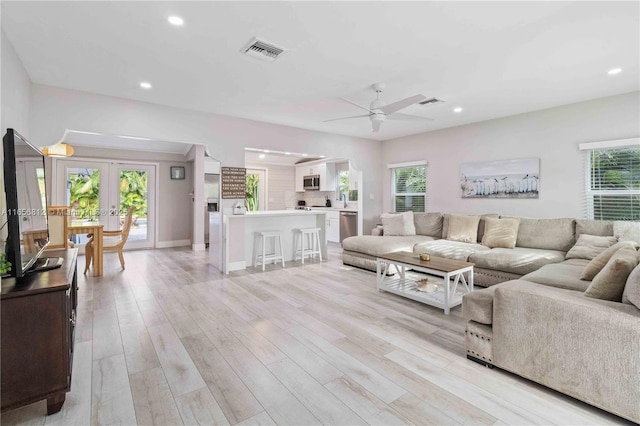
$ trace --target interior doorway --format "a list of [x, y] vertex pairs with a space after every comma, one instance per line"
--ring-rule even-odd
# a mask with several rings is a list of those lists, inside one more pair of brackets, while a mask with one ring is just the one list
[[[54, 178], [53, 199], [57, 205], [72, 205], [72, 225], [99, 223], [103, 225], [105, 230], [117, 230], [121, 228], [125, 215], [129, 208], [133, 207], [133, 222], [126, 246], [127, 249], [155, 248], [156, 164], [113, 162], [76, 158], [72, 159], [54, 159], [53, 168], [56, 174]], [[86, 244], [86, 236], [76, 236], [75, 244]]]

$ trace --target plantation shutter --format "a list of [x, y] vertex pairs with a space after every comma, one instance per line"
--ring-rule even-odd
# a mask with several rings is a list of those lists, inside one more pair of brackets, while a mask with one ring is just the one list
[[636, 140], [614, 141], [606, 143], [583, 144], [579, 147], [585, 151], [585, 160], [586, 165], [585, 176], [586, 209], [585, 216], [592, 219], [603, 220], [628, 220], [635, 221], [640, 220], [640, 141]]

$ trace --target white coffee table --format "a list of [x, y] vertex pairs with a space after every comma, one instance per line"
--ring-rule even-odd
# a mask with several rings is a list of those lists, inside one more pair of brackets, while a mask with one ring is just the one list
[[[429, 261], [422, 261], [417, 254], [409, 252], [395, 252], [378, 256], [376, 261], [377, 267], [377, 287], [379, 291], [384, 291], [396, 294], [423, 303], [443, 309], [446, 315], [450, 314], [450, 309], [461, 304], [463, 293], [457, 291], [459, 284], [465, 293], [473, 291], [473, 263], [431, 256]], [[434, 292], [418, 291], [416, 281], [406, 277], [406, 268], [429, 274], [428, 281], [438, 285], [438, 290]], [[396, 269], [398, 276], [387, 276], [392, 265]]]

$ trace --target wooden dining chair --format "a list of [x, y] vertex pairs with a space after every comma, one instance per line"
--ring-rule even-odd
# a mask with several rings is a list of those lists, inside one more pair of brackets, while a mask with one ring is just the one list
[[[111, 240], [103, 241], [103, 251], [117, 251], [122, 269], [125, 269], [125, 264], [123, 254], [123, 248], [128, 238], [132, 222], [134, 207], [129, 208], [125, 217], [123, 225], [121, 229], [117, 231], [111, 231], [103, 230], [103, 237], [118, 237], [114, 242], [109, 241]], [[93, 234], [87, 234], [89, 240], [85, 246], [86, 265], [85, 267], [84, 274], [86, 274], [92, 261], [93, 246], [94, 240]]]

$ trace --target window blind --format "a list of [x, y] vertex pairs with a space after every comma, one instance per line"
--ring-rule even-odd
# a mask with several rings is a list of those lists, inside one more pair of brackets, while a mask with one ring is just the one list
[[426, 212], [426, 195], [427, 169], [426, 165], [416, 165], [418, 166], [399, 167], [393, 168], [392, 192], [394, 207], [394, 211], [399, 212], [411, 211], [418, 212]]
[[601, 220], [640, 220], [640, 146], [629, 146], [627, 147], [590, 149], [586, 151], [586, 217]]

